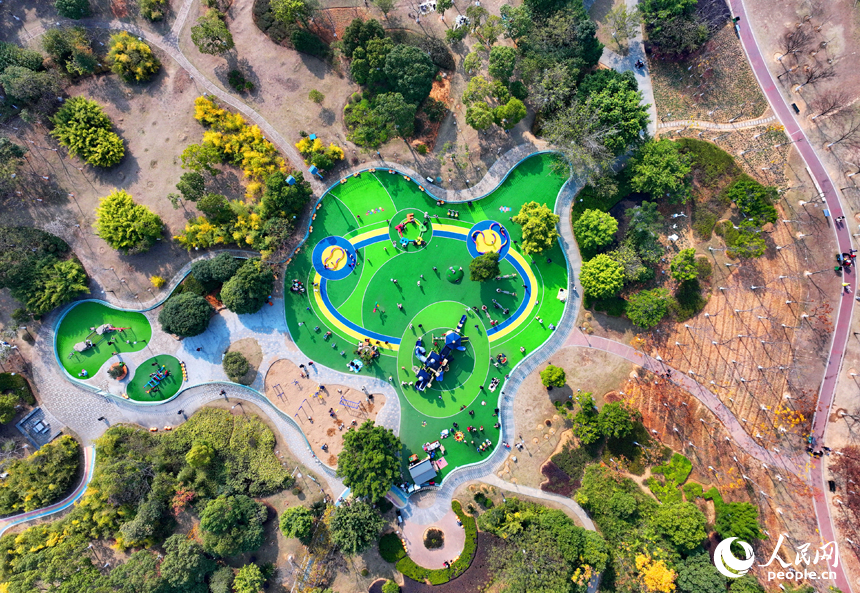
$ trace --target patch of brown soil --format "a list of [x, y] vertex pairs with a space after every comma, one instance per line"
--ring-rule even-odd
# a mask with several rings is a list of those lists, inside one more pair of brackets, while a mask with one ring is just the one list
[[343, 38], [343, 34], [347, 26], [356, 18], [363, 19], [367, 12], [365, 9], [356, 7], [348, 7], [344, 8], [330, 8], [317, 11], [314, 17], [313, 23], [310, 30], [329, 44]]
[[[414, 148], [423, 143], [431, 151], [434, 151], [436, 142], [444, 117], [437, 122], [431, 122], [422, 111], [418, 117], [422, 123], [422, 134], [411, 141], [410, 143]], [[443, 103], [450, 108], [451, 102], [450, 96], [451, 86], [450, 76], [446, 76], [440, 81], [434, 80], [429, 97], [434, 99]]]
[[125, 0], [111, 0], [111, 10], [113, 14], [116, 18], [120, 19], [128, 17], [129, 11]]
[[[385, 395], [375, 393], [371, 402], [363, 392], [339, 385], [320, 385], [312, 378], [303, 378], [299, 368], [289, 360], [281, 359], [272, 364], [265, 377], [265, 394], [274, 405], [291, 417], [300, 426], [311, 446], [313, 453], [328, 465], [335, 468], [337, 457], [343, 446], [343, 433], [367, 420], [375, 420], [378, 411], [385, 403]], [[354, 409], [340, 403], [342, 398], [358, 404], [360, 408]], [[322, 450], [324, 444], [328, 449]]]

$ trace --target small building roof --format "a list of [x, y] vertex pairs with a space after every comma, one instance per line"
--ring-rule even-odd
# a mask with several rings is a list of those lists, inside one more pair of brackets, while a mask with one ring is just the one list
[[437, 474], [429, 458], [413, 466], [409, 470], [414, 483], [418, 485], [422, 484], [436, 477]]

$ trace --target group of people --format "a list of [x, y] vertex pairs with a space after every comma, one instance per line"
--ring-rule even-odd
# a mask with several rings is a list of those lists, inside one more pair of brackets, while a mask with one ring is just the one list
[[290, 287], [291, 292], [303, 294], [307, 291], [306, 290], [304, 284], [298, 279], [293, 279], [291, 289]]

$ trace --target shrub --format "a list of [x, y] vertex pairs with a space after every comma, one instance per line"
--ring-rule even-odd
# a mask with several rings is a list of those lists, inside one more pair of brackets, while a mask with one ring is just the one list
[[28, 404], [35, 404], [36, 402], [31, 390], [27, 381], [22, 375], [15, 373], [0, 373], [0, 393], [9, 395], [13, 395], [18, 399]]
[[148, 44], [134, 37], [123, 31], [110, 37], [110, 49], [107, 58], [113, 72], [128, 82], [134, 81], [141, 82], [149, 80], [159, 69], [161, 65]]
[[324, 101], [325, 97], [323, 93], [313, 88], [309, 93], [309, 99], [315, 103], [320, 104]]
[[232, 88], [238, 92], [251, 91], [254, 89], [253, 83], [246, 79], [244, 75], [241, 71], [235, 69], [228, 72], [228, 83]]
[[550, 364], [544, 370], [540, 371], [540, 376], [542, 384], [546, 387], [562, 387], [565, 385], [566, 377], [564, 370], [562, 368], [554, 366]]
[[90, 14], [89, 0], [55, 0], [55, 7], [60, 15], [66, 18], [77, 20], [87, 16]]
[[265, 265], [260, 259], [252, 259], [245, 262], [232, 278], [224, 283], [221, 293], [221, 299], [225, 306], [232, 311], [239, 314], [248, 314], [257, 312], [268, 300], [271, 293], [274, 280], [274, 275], [270, 267]]
[[396, 582], [391, 580], [387, 580], [382, 587], [382, 593], [400, 593], [400, 586]]
[[692, 464], [688, 458], [676, 452], [668, 463], [656, 466], [652, 468], [652, 473], [659, 474], [663, 474], [667, 480], [677, 485], [683, 484], [689, 476], [692, 471]]
[[91, 42], [86, 30], [80, 27], [62, 28], [53, 28], [46, 31], [42, 38], [42, 43], [45, 50], [57, 66], [64, 69], [70, 74], [79, 75], [93, 74], [99, 64], [91, 48]]
[[162, 276], [154, 275], [150, 277], [151, 284], [156, 288], [161, 288], [165, 285], [166, 281]]
[[89, 164], [102, 167], [110, 167], [119, 163], [125, 154], [122, 140], [112, 130], [113, 124], [97, 103], [82, 97], [75, 97], [66, 101], [53, 118], [54, 128], [51, 133], [72, 155], [79, 156]]
[[328, 45], [318, 36], [308, 30], [299, 28], [300, 29], [294, 29], [290, 35], [290, 41], [296, 51], [309, 54], [324, 59], [330, 55], [331, 51]]
[[166, 333], [173, 334], [183, 337], [192, 337], [205, 331], [208, 326], [212, 310], [208, 302], [201, 297], [189, 292], [184, 292], [168, 299], [158, 317], [159, 322]]
[[693, 502], [697, 498], [702, 497], [703, 493], [703, 489], [701, 485], [695, 482], [689, 482], [684, 485], [682, 489], [684, 493], [685, 497], [688, 502]]
[[116, 190], [108, 196], [101, 199], [100, 204], [96, 211], [96, 224], [97, 234], [113, 248], [125, 254], [133, 254], [145, 252], [152, 246], [161, 235], [163, 224], [160, 218], [147, 207], [134, 202], [131, 196], [123, 190]]
[[234, 382], [245, 383], [244, 379], [251, 367], [244, 355], [236, 351], [225, 354], [222, 360], [222, 366], [229, 379]]
[[399, 535], [395, 533], [387, 533], [380, 538], [379, 543], [379, 550], [380, 554], [384, 560], [392, 564], [396, 563], [402, 558], [406, 556], [406, 553]]
[[415, 149], [417, 153], [423, 156], [424, 155], [428, 154], [429, 150], [429, 149], [425, 144], [421, 143], [420, 143], [416, 145]]
[[310, 510], [303, 506], [288, 507], [282, 512], [279, 525], [281, 531], [285, 537], [293, 537], [297, 538], [305, 545], [310, 545], [313, 532], [313, 516]]
[[138, 0], [138, 4], [141, 16], [151, 21], [159, 21], [165, 16], [166, 8], [166, 0]]
[[123, 376], [126, 372], [126, 368], [125, 364], [121, 363], [117, 363], [108, 368], [108, 375], [114, 379], [118, 379]]
[[446, 104], [428, 96], [422, 107], [422, 111], [426, 114], [429, 121], [435, 123], [443, 120], [448, 110]]
[[425, 532], [423, 543], [427, 549], [436, 549], [441, 548], [444, 544], [444, 536], [442, 531], [438, 529], [432, 528]]

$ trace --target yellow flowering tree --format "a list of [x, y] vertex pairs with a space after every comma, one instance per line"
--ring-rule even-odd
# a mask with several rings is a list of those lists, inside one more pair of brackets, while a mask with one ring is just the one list
[[128, 82], [143, 82], [148, 80], [160, 69], [161, 63], [153, 53], [149, 45], [124, 31], [111, 36], [108, 58], [112, 71]]
[[656, 560], [644, 554], [640, 554], [635, 557], [636, 567], [640, 574], [643, 583], [647, 591], [655, 593], [670, 593], [676, 589], [675, 582], [677, 577], [677, 573], [666, 565], [665, 560]]

